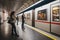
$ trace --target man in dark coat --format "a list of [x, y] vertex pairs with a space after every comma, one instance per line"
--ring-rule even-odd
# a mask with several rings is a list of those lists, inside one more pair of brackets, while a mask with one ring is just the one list
[[22, 19], [22, 28], [23, 32], [25, 28], [24, 29], [24, 25], [25, 19], [24, 21], [25, 16], [24, 18], [24, 14], [23, 12]]

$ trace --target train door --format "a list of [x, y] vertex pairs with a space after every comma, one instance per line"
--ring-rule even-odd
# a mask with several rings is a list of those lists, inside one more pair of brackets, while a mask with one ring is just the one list
[[51, 31], [52, 33], [60, 35], [60, 3], [55, 3], [57, 4], [52, 4], [51, 7]]
[[[34, 21], [33, 15], [35, 14], [31, 13], [34, 11], [31, 10], [29, 11], [28, 11], [24, 13], [25, 15], [25, 24], [27, 24], [31, 26], [35, 24], [33, 23]], [[32, 20], [33, 18], [33, 22]]]

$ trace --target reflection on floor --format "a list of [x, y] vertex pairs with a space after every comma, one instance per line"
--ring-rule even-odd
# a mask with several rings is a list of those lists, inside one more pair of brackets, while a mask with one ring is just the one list
[[16, 35], [11, 35], [11, 27], [12, 29], [11, 25], [6, 22], [2, 24], [0, 28], [0, 40], [54, 40], [50, 38], [41, 34], [34, 30], [30, 28], [25, 25], [24, 24], [25, 30], [23, 31], [21, 27], [21, 23], [20, 22], [17, 26], [16, 24], [16, 29], [18, 30], [16, 30], [19, 36], [19, 37], [14, 36]]
[[14, 34], [13, 36], [3, 37], [5, 36], [0, 36], [1, 39], [0, 40], [24, 40], [20, 38], [15, 36]]
[[6, 22], [2, 23], [4, 24], [0, 24], [1, 25], [0, 28], [0, 40], [23, 40], [19, 37], [14, 36], [16, 35], [11, 35], [11, 31], [12, 33], [11, 28], [12, 28], [11, 25], [10, 25]]
[[[36, 32], [37, 28], [36, 29], [35, 31], [34, 28], [34, 26], [32, 30], [32, 28], [29, 28], [32, 26], [28, 27], [30, 26], [25, 24], [24, 27], [25, 27], [25, 31], [22, 31], [21, 27], [21, 23], [20, 21], [17, 27], [16, 26], [17, 30], [17, 31], [20, 37], [24, 39], [22, 40], [53, 40], [50, 38], [53, 38], [55, 40], [60, 40], [60, 37], [55, 36], [51, 34], [38, 29], [38, 30], [39, 31], [39, 32], [37, 32], [37, 30]], [[43, 32], [45, 34], [49, 35], [51, 37], [49, 38], [45, 36], [40, 33], [39, 33], [40, 32]]]

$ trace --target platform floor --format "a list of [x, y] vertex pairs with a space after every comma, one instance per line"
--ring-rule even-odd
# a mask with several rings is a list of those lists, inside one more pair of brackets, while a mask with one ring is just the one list
[[10, 25], [6, 22], [5, 22], [1, 25], [0, 30], [0, 40], [60, 40], [60, 37], [59, 37], [52, 35], [51, 37], [51, 34], [44, 32], [39, 29], [35, 28], [25, 24], [25, 26], [24, 24], [25, 30], [23, 31], [21, 27], [21, 22], [18, 23], [18, 25], [16, 25], [16, 29], [18, 30], [16, 30], [19, 36], [19, 37], [14, 36], [16, 35], [11, 35], [11, 25]]

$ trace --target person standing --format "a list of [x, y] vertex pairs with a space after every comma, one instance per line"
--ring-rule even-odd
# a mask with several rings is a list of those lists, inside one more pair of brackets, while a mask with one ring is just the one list
[[9, 22], [11, 24], [12, 28], [12, 34], [13, 36], [13, 31], [14, 31], [16, 36], [18, 37], [20, 35], [17, 35], [15, 23], [16, 22], [15, 11], [12, 11], [10, 15]]
[[17, 19], [17, 26], [19, 21], [18, 15], [16, 19]]
[[22, 19], [22, 28], [23, 32], [25, 28], [24, 29], [24, 25], [25, 19], [24, 21], [25, 16], [24, 18], [24, 14], [23, 12]]

